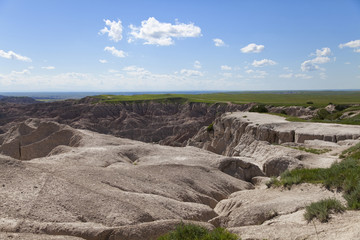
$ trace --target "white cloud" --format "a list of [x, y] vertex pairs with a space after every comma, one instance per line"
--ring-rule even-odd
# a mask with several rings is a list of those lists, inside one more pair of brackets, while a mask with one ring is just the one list
[[201, 63], [200, 62], [196, 60], [194, 63], [194, 68], [199, 69], [203, 68], [202, 67]]
[[281, 78], [285, 78], [287, 79], [292, 78], [296, 78], [309, 79], [313, 77], [306, 74], [297, 74], [289, 73], [287, 74], [282, 74], [278, 76]]
[[132, 42], [137, 39], [145, 40], [144, 44], [156, 45], [161, 46], [167, 46], [175, 44], [173, 38], [180, 38], [197, 37], [201, 36], [201, 31], [200, 27], [196, 26], [192, 23], [188, 24], [180, 23], [173, 24], [169, 23], [162, 23], [157, 20], [153, 17], [150, 18], [141, 22], [141, 27], [137, 27], [133, 25], [129, 26], [131, 30], [130, 34], [131, 36], [127, 42]]
[[317, 65], [319, 64], [323, 64], [331, 61], [331, 59], [327, 56], [331, 55], [331, 52], [330, 48], [322, 48], [321, 50], [317, 49], [315, 53], [310, 55], [315, 55], [316, 57], [310, 60], [308, 60], [304, 61], [301, 65], [301, 70], [304, 71], [315, 71], [320, 69], [321, 68]]
[[310, 79], [312, 78], [312, 76], [305, 74], [295, 74], [294, 76], [295, 78]]
[[232, 70], [232, 67], [226, 65], [222, 65], [221, 68], [221, 70], [228, 71]]
[[182, 69], [180, 72], [181, 74], [186, 76], [187, 77], [194, 77], [203, 76], [203, 73], [199, 71], [190, 69]]
[[40, 68], [43, 68], [41, 69], [52, 70], [56, 68], [53, 66], [45, 66]]
[[241, 47], [241, 52], [246, 53], [259, 53], [264, 50], [264, 45], [258, 45], [254, 43], [252, 43], [248, 45], [242, 48]]
[[226, 72], [227, 73], [222, 73], [222, 76], [226, 78], [231, 78], [232, 77], [232, 73]]
[[321, 50], [317, 49], [315, 55], [319, 57], [329, 56], [331, 53], [331, 49], [327, 47], [323, 48]]
[[31, 72], [27, 69], [25, 69], [21, 71], [13, 71], [9, 74], [12, 75], [20, 75], [31, 74]]
[[109, 62], [108, 61], [104, 59], [99, 59], [99, 62], [104, 64], [105, 63]]
[[313, 60], [306, 60], [308, 61], [304, 61], [301, 65], [301, 70], [304, 71], [314, 71], [319, 69], [319, 66], [314, 64], [312, 61]]
[[111, 73], [118, 73], [120, 71], [113, 69], [109, 69], [108, 72]]
[[109, 52], [113, 55], [117, 57], [123, 58], [127, 55], [126, 54], [125, 52], [121, 50], [117, 50], [114, 46], [110, 47], [108, 46], [104, 48], [104, 51], [108, 51]]
[[326, 73], [322, 72], [319, 74], [319, 75], [321, 79], [325, 80], [327, 77]]
[[331, 59], [328, 57], [317, 57], [312, 60], [311, 61], [315, 64], [323, 64], [329, 62]]
[[245, 72], [251, 76], [248, 77], [253, 78], [265, 78], [266, 74], [267, 75], [269, 74], [265, 71], [255, 70], [250, 69], [246, 71]]
[[339, 48], [349, 47], [350, 48], [355, 48], [354, 51], [355, 52], [360, 53], [360, 39], [358, 40], [356, 40], [348, 42], [343, 44], [339, 44]]
[[273, 65], [278, 64], [274, 61], [269, 59], [264, 59], [257, 61], [258, 60], [254, 60], [252, 64], [255, 67], [261, 67], [269, 65]]
[[216, 39], [213, 39], [215, 46], [220, 47], [225, 46], [225, 44], [223, 40], [218, 38], [214, 38]]
[[30, 62], [32, 62], [32, 60], [28, 57], [20, 55], [12, 51], [5, 52], [4, 50], [0, 50], [0, 57], [2, 57], [8, 59], [13, 59], [21, 61]]
[[281, 78], [292, 78], [293, 77], [293, 73], [288, 73], [290, 74], [282, 74], [278, 76]]
[[122, 38], [122, 33], [123, 29], [121, 20], [115, 21], [111, 21], [107, 19], [106, 20], [104, 19], [105, 24], [111, 28], [105, 27], [100, 30], [99, 34], [104, 34], [108, 33], [109, 38], [114, 41], [117, 42], [121, 40]]

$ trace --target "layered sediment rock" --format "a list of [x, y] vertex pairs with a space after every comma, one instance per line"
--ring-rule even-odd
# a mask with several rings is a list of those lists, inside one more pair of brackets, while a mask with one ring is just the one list
[[[332, 148], [336, 148], [345, 149], [340, 146], [348, 143], [345, 142], [359, 139], [360, 135], [360, 126], [302, 122], [288, 122], [282, 117], [274, 115], [246, 112], [235, 112], [233, 113], [227, 113], [218, 118], [214, 121], [212, 131], [204, 127], [192, 138], [188, 141], [187, 145], [194, 146], [214, 152], [221, 155], [232, 156], [248, 157], [250, 162], [256, 163], [262, 168], [267, 161], [266, 172], [271, 175], [276, 173], [279, 174], [286, 169], [301, 167], [328, 167], [332, 162], [337, 160], [337, 157], [312, 154], [289, 147], [287, 143], [294, 143], [295, 146], [320, 142], [328, 142], [333, 144]], [[269, 170], [275, 166], [278, 171]], [[326, 148], [319, 143], [318, 144], [320, 148]]]

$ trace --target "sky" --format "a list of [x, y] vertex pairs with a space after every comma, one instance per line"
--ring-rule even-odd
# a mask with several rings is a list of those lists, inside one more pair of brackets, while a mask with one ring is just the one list
[[29, 91], [110, 91], [114, 92], [137, 91], [199, 91], [288, 90], [355, 89], [360, 89], [360, 0], [222, 0], [172, 1], [158, 0], [104, 1], [60, 0], [0, 0], [0, 92]]

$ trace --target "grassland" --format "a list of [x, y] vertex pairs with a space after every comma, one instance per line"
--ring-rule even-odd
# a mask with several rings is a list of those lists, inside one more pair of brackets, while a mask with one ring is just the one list
[[252, 102], [269, 105], [278, 106], [312, 106], [318, 108], [324, 107], [330, 103], [339, 104], [360, 104], [360, 91], [279, 91], [275, 92], [234, 92], [220, 93], [198, 94], [155, 94], [133, 95], [129, 96], [123, 95], [104, 95], [94, 96], [101, 102], [110, 103], [152, 101], [157, 101], [161, 102], [166, 101], [195, 102], [214, 103], [226, 103], [230, 102], [236, 104], [243, 104]]

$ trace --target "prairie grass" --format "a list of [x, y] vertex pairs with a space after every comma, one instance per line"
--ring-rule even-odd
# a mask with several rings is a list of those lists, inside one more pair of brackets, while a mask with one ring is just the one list
[[290, 171], [286, 171], [281, 175], [280, 179], [272, 178], [268, 184], [268, 186], [272, 186], [277, 187], [282, 186], [290, 188], [293, 185], [303, 183], [323, 184], [326, 188], [343, 192], [343, 196], [347, 202], [347, 209], [360, 210], [360, 143], [344, 151], [341, 156], [345, 159], [340, 162], [335, 163], [329, 168], [301, 169], [297, 169]]
[[203, 227], [192, 224], [181, 224], [177, 226], [175, 230], [164, 235], [158, 238], [157, 240], [237, 240], [241, 240], [237, 235], [233, 234], [222, 228], [217, 228], [211, 231], [210, 231]]
[[319, 220], [321, 222], [327, 222], [330, 218], [330, 214], [335, 213], [339, 213], [344, 212], [345, 208], [341, 203], [341, 202], [336, 199], [332, 198], [327, 198], [329, 199], [324, 199], [317, 202], [312, 203], [308, 206], [305, 209], [304, 218], [309, 222], [310, 222], [315, 218]]

